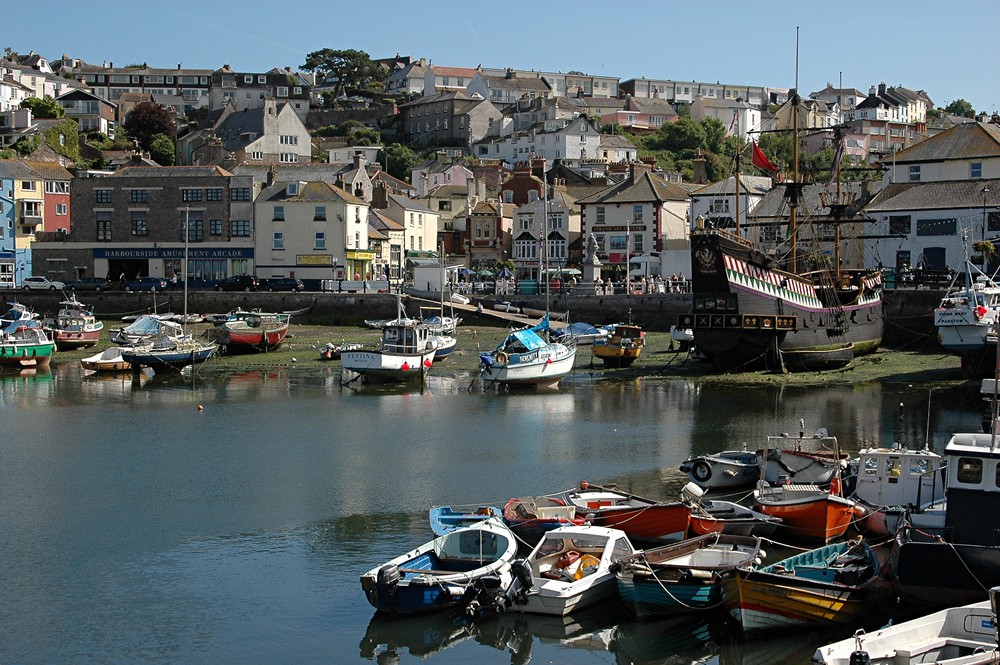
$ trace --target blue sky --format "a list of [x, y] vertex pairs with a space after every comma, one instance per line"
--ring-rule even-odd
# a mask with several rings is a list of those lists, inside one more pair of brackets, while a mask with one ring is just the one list
[[800, 27], [799, 82], [804, 95], [836, 82], [865, 91], [878, 82], [926, 90], [937, 107], [962, 97], [980, 111], [1000, 111], [1000, 74], [995, 37], [1000, 31], [1000, 4], [994, 0], [968, 1], [888, 0], [788, 1], [658, 0], [615, 3], [586, 0], [432, 0], [425, 2], [370, 0], [229, 1], [195, 2], [191, 0], [81, 3], [59, 0], [17, 4], [5, 8], [8, 25], [41, 26], [47, 13], [59, 18], [38, 30], [6, 30], [0, 45], [21, 52], [33, 50], [53, 60], [65, 53], [92, 63], [113, 62], [116, 66], [144, 62], [154, 67], [217, 68], [229, 63], [235, 70], [264, 71], [276, 66], [300, 68], [308, 52], [323, 48], [364, 50], [376, 58], [399, 54], [424, 57], [440, 65], [502, 67], [611, 75], [624, 79], [644, 77], [790, 87], [794, 86], [796, 25]]

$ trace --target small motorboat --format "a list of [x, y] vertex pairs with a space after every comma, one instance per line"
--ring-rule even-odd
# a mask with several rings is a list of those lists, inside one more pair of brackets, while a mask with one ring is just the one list
[[520, 541], [532, 548], [547, 532], [560, 527], [585, 524], [585, 519], [576, 515], [576, 508], [557, 498], [540, 496], [541, 497], [521, 497], [508, 500], [503, 510], [504, 520]]
[[812, 662], [824, 665], [851, 665], [855, 663], [869, 663], [873, 665], [893, 665], [900, 662], [981, 665], [996, 663], [997, 649], [996, 617], [988, 600], [948, 609], [908, 621], [885, 627], [870, 633], [860, 630], [852, 637], [819, 647], [812, 656]]
[[453, 530], [368, 571], [361, 576], [360, 583], [370, 604], [379, 611], [394, 615], [405, 615], [464, 606], [467, 611], [495, 603], [508, 601], [514, 580], [511, 569], [517, 550], [516, 539], [500, 519], [488, 519], [474, 525]]
[[578, 516], [585, 517], [591, 524], [624, 530], [631, 540], [642, 543], [663, 543], [679, 541], [687, 537], [691, 511], [689, 506], [681, 502], [663, 502], [634, 495], [609, 487], [591, 485], [586, 481], [582, 481], [579, 489], [566, 492], [563, 498], [576, 508]]
[[759, 457], [756, 452], [744, 449], [722, 451], [714, 454], [690, 458], [681, 464], [680, 470], [688, 475], [690, 481], [707, 490], [720, 490], [750, 487], [756, 483], [760, 475]]
[[340, 360], [342, 352], [346, 351], [362, 349], [363, 345], [360, 343], [345, 343], [338, 344], [328, 343], [320, 349], [319, 358], [322, 361]]
[[873, 607], [868, 591], [877, 579], [880, 568], [876, 554], [863, 540], [828, 545], [796, 555], [760, 569], [737, 568], [723, 581], [723, 601], [728, 612], [740, 625], [744, 633], [753, 633], [769, 629], [815, 627], [841, 625], [857, 625]]
[[765, 554], [762, 549], [759, 538], [707, 534], [678, 543], [638, 552], [616, 562], [618, 591], [623, 601], [639, 618], [711, 610], [721, 607], [723, 577], [738, 567], [759, 566]]
[[514, 563], [514, 575], [526, 578], [522, 583], [522, 591], [515, 595], [512, 609], [521, 612], [564, 616], [614, 596], [617, 592], [615, 575], [610, 568], [614, 562], [635, 552], [626, 534], [622, 530], [586, 525], [558, 527], [547, 532], [534, 548], [528, 557]]
[[705, 499], [703, 490], [694, 483], [688, 483], [681, 491], [682, 498], [691, 508], [690, 533], [694, 536], [715, 533], [730, 535], [767, 537], [771, 535], [783, 521], [779, 518], [768, 515], [730, 501]]
[[574, 322], [563, 328], [553, 329], [551, 334], [552, 338], [558, 341], [571, 338], [575, 340], [577, 345], [593, 345], [595, 341], [608, 338], [612, 332], [609, 329], [596, 327], [588, 323], [582, 322]]
[[438, 536], [444, 535], [455, 529], [474, 525], [491, 518], [502, 518], [502, 512], [498, 507], [481, 505], [470, 509], [461, 509], [464, 507], [448, 506], [436, 506], [429, 509], [429, 519], [432, 532]]
[[103, 373], [123, 372], [127, 371], [131, 368], [131, 364], [122, 357], [123, 348], [119, 347], [110, 347], [97, 354], [80, 360], [82, 368], [92, 371]]

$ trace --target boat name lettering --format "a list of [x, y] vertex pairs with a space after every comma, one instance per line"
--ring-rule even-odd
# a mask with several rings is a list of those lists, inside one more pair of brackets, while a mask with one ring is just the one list
[[791, 596], [791, 592], [788, 588], [780, 587], [763, 586], [760, 590], [763, 594], [768, 595], [787, 598]]

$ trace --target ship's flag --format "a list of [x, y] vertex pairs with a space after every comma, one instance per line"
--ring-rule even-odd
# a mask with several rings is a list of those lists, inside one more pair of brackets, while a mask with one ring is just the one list
[[777, 174], [779, 169], [772, 164], [754, 141], [752, 149], [752, 164], [761, 169]]

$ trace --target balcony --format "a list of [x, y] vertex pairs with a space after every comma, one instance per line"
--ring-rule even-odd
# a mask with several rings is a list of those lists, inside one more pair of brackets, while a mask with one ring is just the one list
[[43, 223], [43, 219], [40, 214], [32, 213], [23, 213], [19, 221], [20, 224], [26, 226], [38, 226]]

